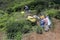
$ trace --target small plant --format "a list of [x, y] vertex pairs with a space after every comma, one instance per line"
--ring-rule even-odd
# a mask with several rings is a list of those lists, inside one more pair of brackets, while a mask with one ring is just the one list
[[58, 11], [55, 17], [56, 19], [60, 19], [60, 11]]
[[43, 32], [43, 28], [39, 26], [38, 25], [37, 32], [38, 34], [42, 34]]
[[45, 14], [50, 16], [51, 17], [55, 17], [58, 11], [54, 9], [50, 9], [48, 10], [47, 10], [44, 12]]
[[17, 32], [14, 40], [21, 40], [22, 37], [22, 33], [21, 32]]

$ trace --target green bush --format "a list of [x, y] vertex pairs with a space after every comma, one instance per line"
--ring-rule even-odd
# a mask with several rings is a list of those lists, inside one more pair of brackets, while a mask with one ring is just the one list
[[60, 11], [58, 11], [55, 17], [56, 19], [60, 19]]
[[0, 11], [0, 27], [1, 29], [7, 26], [4, 25], [6, 25], [8, 18], [8, 14], [1, 10]]
[[32, 27], [28, 21], [26, 21], [25, 17], [22, 17], [20, 13], [21, 12], [16, 12], [12, 13], [12, 14], [13, 15], [9, 14], [10, 15], [8, 21], [7, 19], [7, 23], [6, 24], [8, 25], [5, 25], [7, 30], [6, 30], [8, 35], [7, 35], [10, 40], [11, 38], [14, 39], [17, 33], [20, 32], [23, 34], [30, 32], [31, 28]]
[[38, 34], [42, 34], [43, 32], [43, 28], [39, 26], [38, 25], [37, 32]]
[[60, 19], [60, 11], [55, 9], [50, 9], [43, 12], [45, 13], [45, 14], [50, 16], [51, 17], [55, 18]]
[[51, 9], [47, 10], [44, 12], [45, 14], [50, 16], [51, 17], [55, 17], [58, 11], [59, 10], [54, 9]]
[[22, 37], [22, 33], [21, 32], [17, 32], [14, 40], [21, 40]]
[[9, 23], [9, 26], [7, 28], [8, 37], [10, 38], [14, 38], [16, 33], [20, 31], [22, 34], [28, 33], [29, 32], [31, 28], [30, 28], [29, 24], [25, 24], [22, 20], [22, 22], [15, 22]]
[[5, 10], [8, 12], [6, 13], [10, 14], [15, 11], [11, 8], [9, 8]]

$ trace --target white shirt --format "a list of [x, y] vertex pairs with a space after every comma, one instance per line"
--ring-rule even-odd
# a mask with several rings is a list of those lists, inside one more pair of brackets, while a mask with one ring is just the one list
[[48, 16], [46, 18], [48, 22], [48, 25], [51, 25], [51, 22]]

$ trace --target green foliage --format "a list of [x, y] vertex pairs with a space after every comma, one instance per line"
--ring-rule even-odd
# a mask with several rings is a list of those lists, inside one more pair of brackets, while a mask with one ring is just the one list
[[60, 4], [59, 1], [55, 0], [1, 0], [0, 3], [1, 4], [0, 9], [2, 10], [6, 10], [8, 7], [11, 12], [10, 8], [11, 10], [11, 6], [13, 10], [18, 11], [24, 8], [25, 5], [27, 5], [31, 8], [29, 9], [37, 9], [38, 8], [39, 9], [38, 7], [42, 8], [40, 9], [45, 8], [48, 8], [50, 6], [48, 5], [53, 6], [56, 4]]
[[22, 33], [21, 32], [17, 32], [14, 40], [21, 40], [22, 37]]
[[[25, 0], [21, 1], [23, 0], [18, 1], [20, 0], [17, 1], [15, 0], [13, 5], [15, 6], [8, 7], [7, 11], [8, 9], [9, 11], [7, 12], [12, 11], [9, 9], [11, 9], [16, 12], [17, 11], [23, 10], [25, 5], [27, 5], [34, 1], [35, 0], [29, 1], [31, 0]], [[15, 4], [15, 2], [16, 2], [16, 3]], [[21, 3], [18, 3], [19, 2]]]
[[60, 0], [53, 0], [56, 4], [60, 4]]
[[[22, 34], [29, 33], [27, 32], [33, 31], [37, 31], [38, 33], [42, 33], [42, 28], [37, 26], [32, 26], [30, 22], [26, 21], [25, 17], [24, 16], [25, 12], [23, 15], [21, 12], [21, 10], [24, 10], [24, 6], [27, 5], [28, 5], [31, 10], [31, 13], [34, 14], [38, 13], [39, 14], [42, 10], [47, 9], [48, 9], [50, 10], [46, 10], [43, 12], [47, 14], [45, 15], [49, 15], [50, 17], [54, 17], [60, 19], [60, 11], [59, 11], [55, 9], [50, 9], [51, 8], [55, 7], [55, 8], [59, 7], [58, 3], [59, 4], [60, 3], [56, 0], [55, 1], [53, 0], [0, 0], [0, 29], [4, 29], [3, 30], [5, 29], [8, 35], [7, 34], [8, 38], [10, 38], [14, 39], [15, 38], [17, 40], [21, 40]], [[56, 2], [57, 4], [55, 4]], [[59, 9], [60, 8], [58, 8], [58, 9]], [[2, 11], [3, 10], [5, 11]], [[6, 12], [7, 12], [7, 13], [6, 14]]]
[[37, 32], [38, 34], [42, 34], [43, 32], [43, 28], [39, 26], [38, 25]]
[[7, 16], [9, 18], [6, 23], [7, 24], [3, 26], [5, 27], [6, 25], [6, 30], [8, 35], [7, 35], [9, 39], [12, 38], [10, 39], [14, 39], [16, 35], [20, 35], [15, 33], [21, 32], [23, 34], [30, 32], [31, 28], [32, 27], [28, 21], [26, 21], [25, 17], [21, 17], [23, 16], [19, 13], [21, 12], [15, 12], [11, 14], [9, 14], [9, 17]]
[[7, 22], [8, 18], [8, 14], [3, 12], [4, 11], [0, 10], [0, 27], [1, 29], [4, 28]]
[[60, 19], [60, 11], [58, 11], [55, 17], [55, 18]]
[[58, 11], [54, 9], [49, 9], [51, 10], [47, 10], [44, 12], [45, 14], [50, 16], [51, 17], [55, 17]]
[[53, 17], [59, 19], [60, 19], [60, 11], [55, 9], [50, 9], [48, 10], [47, 10], [44, 12], [45, 14], [51, 16], [49, 17]]

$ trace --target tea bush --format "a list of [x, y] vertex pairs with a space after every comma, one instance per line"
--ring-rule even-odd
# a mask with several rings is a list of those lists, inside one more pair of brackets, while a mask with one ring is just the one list
[[14, 40], [21, 40], [22, 36], [22, 34], [19, 30], [19, 32], [17, 32], [15, 37]]
[[45, 14], [50, 16], [51, 17], [55, 17], [58, 11], [54, 9], [49, 9], [51, 10], [47, 10], [46, 9]]
[[55, 17], [56, 19], [60, 19], [60, 11], [58, 11]]
[[55, 18], [60, 19], [60, 11], [55, 9], [51, 9], [47, 10], [44, 12], [45, 14], [50, 16], [51, 17]]
[[[10, 15], [8, 20], [7, 21], [6, 29], [8, 30], [6, 30], [8, 35], [7, 35], [9, 39], [14, 39], [16, 36], [16, 35], [20, 35], [21, 34], [16, 34], [19, 32], [23, 34], [27, 33], [31, 31], [31, 27], [32, 27], [30, 23], [28, 21], [27, 22], [25, 17], [21, 17], [23, 16], [19, 13], [21, 12], [16, 12], [12, 13], [12, 15]], [[18, 37], [19, 36], [17, 36], [17, 37]]]
[[7, 27], [4, 25], [6, 25], [8, 18], [8, 14], [1, 10], [0, 11], [0, 29], [5, 28], [3, 27]]

